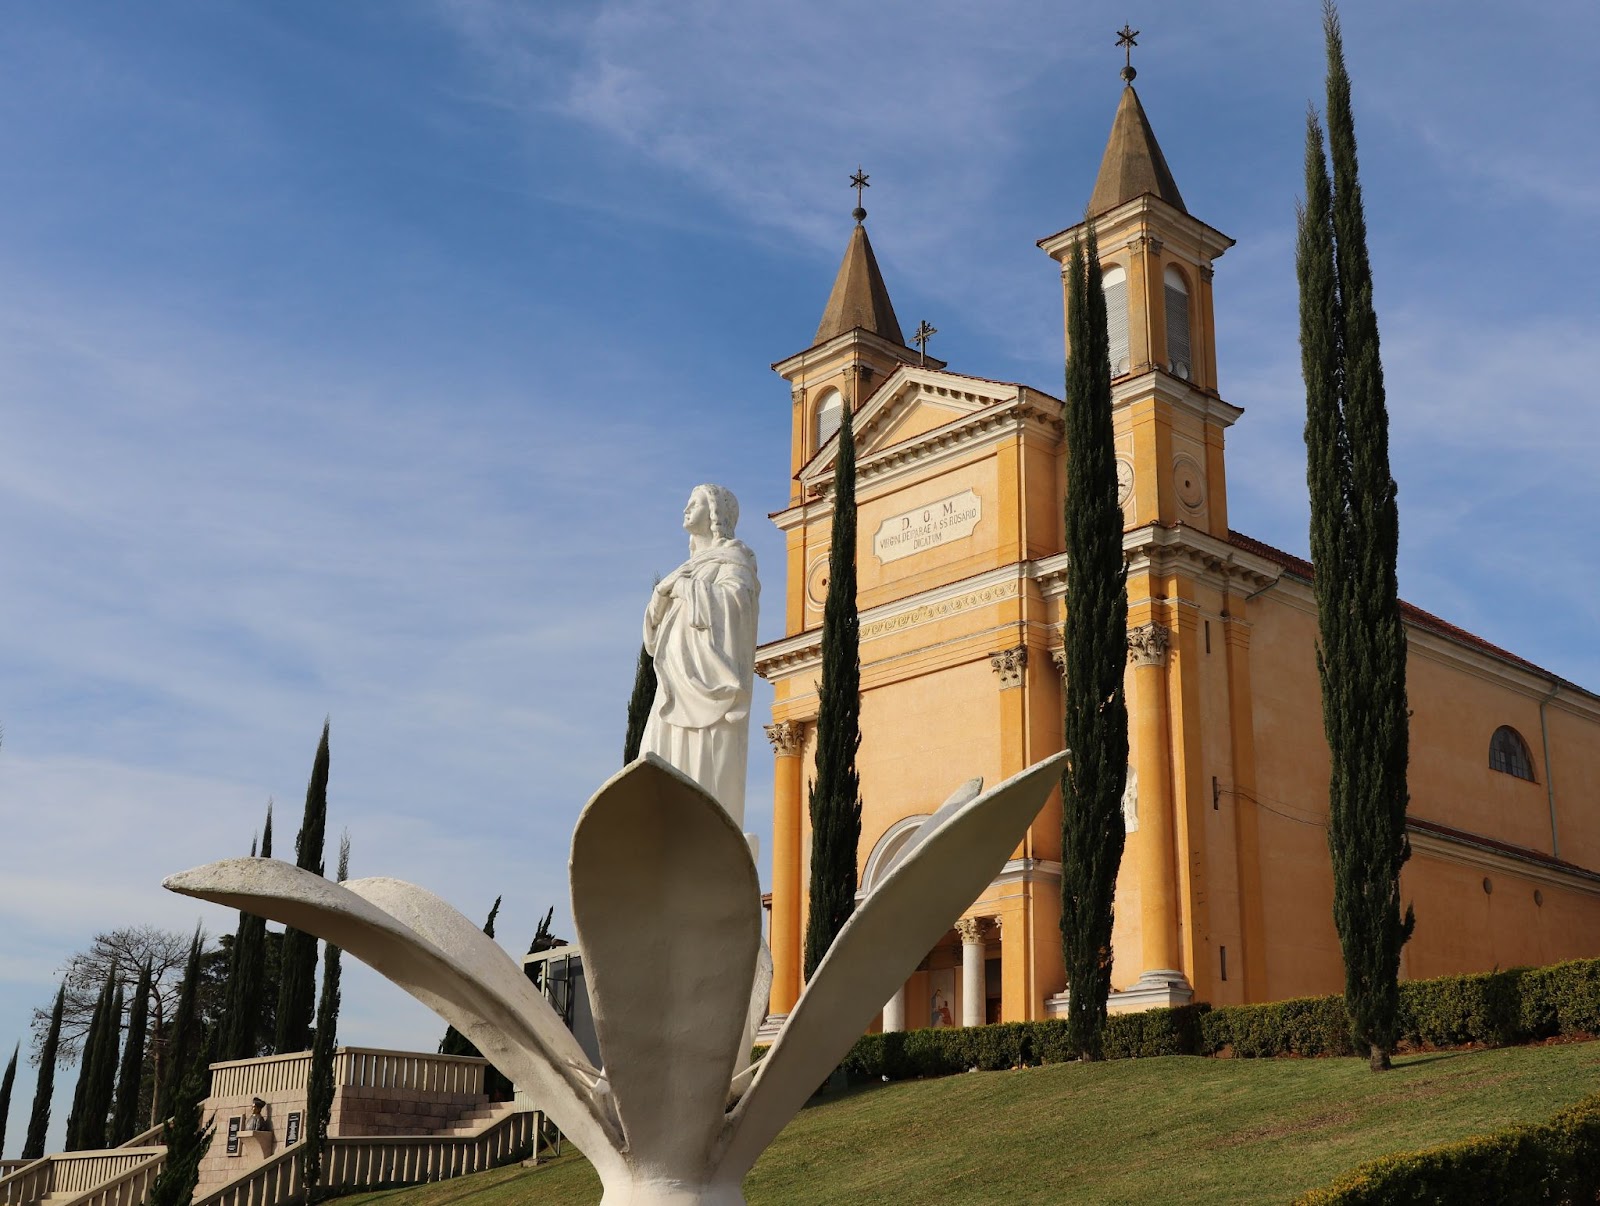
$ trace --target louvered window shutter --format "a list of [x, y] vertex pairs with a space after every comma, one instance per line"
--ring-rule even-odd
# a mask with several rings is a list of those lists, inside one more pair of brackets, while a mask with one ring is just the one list
[[1168, 268], [1164, 275], [1165, 312], [1169, 369], [1176, 375], [1188, 380], [1191, 375], [1191, 349], [1188, 292], [1182, 277], [1175, 269]]
[[1130, 372], [1129, 353], [1129, 334], [1127, 288], [1125, 276], [1119, 267], [1107, 271], [1103, 287], [1107, 312], [1111, 374], [1114, 379]]

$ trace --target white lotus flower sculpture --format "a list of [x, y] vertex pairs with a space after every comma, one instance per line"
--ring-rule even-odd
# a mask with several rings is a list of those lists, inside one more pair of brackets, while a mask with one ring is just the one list
[[604, 1206], [743, 1203], [742, 1181], [761, 1153], [837, 1064], [888, 998], [1003, 865], [1061, 775], [1065, 754], [1049, 758], [986, 793], [969, 781], [917, 830], [890, 871], [856, 908], [757, 1069], [749, 1069], [751, 1035], [764, 1010], [771, 969], [763, 964], [759, 879], [743, 834], [708, 793], [652, 754], [634, 762], [602, 786], [578, 818], [570, 861], [573, 912], [604, 1068], [594, 1067], [559, 1017], [503, 949], [455, 909], [422, 888], [384, 877], [335, 883], [281, 861], [247, 858], [214, 863], [167, 878], [168, 889], [280, 921], [335, 943], [389, 978], [462, 1032], [587, 1155], [605, 1187]]

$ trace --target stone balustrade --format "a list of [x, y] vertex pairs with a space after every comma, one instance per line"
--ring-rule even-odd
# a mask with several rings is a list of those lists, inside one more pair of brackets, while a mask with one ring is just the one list
[[[340, 1047], [335, 1050], [334, 1081], [336, 1087], [369, 1087], [474, 1096], [482, 1093], [486, 1061], [478, 1058], [423, 1054], [371, 1048]], [[219, 1099], [269, 1098], [276, 1094], [306, 1090], [311, 1064], [310, 1051], [211, 1065], [211, 1098]]]
[[422, 1054], [378, 1049], [344, 1047], [336, 1049], [334, 1081], [337, 1087], [365, 1087], [470, 1096], [483, 1094], [486, 1061], [480, 1058]]
[[[323, 1187], [330, 1190], [348, 1187], [413, 1184], [435, 1181], [481, 1171], [510, 1161], [536, 1146], [544, 1115], [535, 1111], [518, 1111], [493, 1120], [477, 1135], [440, 1137], [390, 1136], [330, 1138], [324, 1161]], [[193, 1206], [273, 1206], [303, 1194], [295, 1148], [289, 1148], [229, 1183], [195, 1197]]]
[[28, 1164], [0, 1181], [0, 1206], [28, 1206], [50, 1195], [63, 1200], [97, 1191], [153, 1162], [159, 1162], [165, 1155], [164, 1147], [144, 1147], [72, 1152], [50, 1155]]

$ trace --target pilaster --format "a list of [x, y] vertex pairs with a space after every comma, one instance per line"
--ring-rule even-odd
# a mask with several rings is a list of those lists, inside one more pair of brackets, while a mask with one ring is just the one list
[[805, 721], [783, 720], [763, 727], [775, 753], [772, 899], [770, 944], [774, 968], [769, 1011], [774, 1014], [788, 1014], [798, 999], [801, 986], [801, 809], [803, 758], [806, 734]]

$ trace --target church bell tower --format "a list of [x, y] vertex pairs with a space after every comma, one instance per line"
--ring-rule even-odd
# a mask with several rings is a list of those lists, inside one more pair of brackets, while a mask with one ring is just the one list
[[[1040, 247], [1063, 267], [1092, 222], [1101, 259], [1111, 358], [1113, 426], [1128, 559], [1130, 775], [1135, 795], [1119, 886], [1114, 1008], [1169, 1006], [1218, 997], [1214, 980], [1223, 959], [1212, 947], [1241, 940], [1213, 905], [1211, 845], [1238, 840], [1214, 831], [1203, 765], [1214, 765], [1235, 742], [1225, 726], [1205, 720], [1200, 700], [1230, 678], [1217, 674], [1212, 649], [1214, 626], [1231, 662], [1247, 655], [1249, 631], [1236, 608], [1196, 571], [1229, 536], [1223, 436], [1242, 413], [1219, 395], [1212, 296], [1213, 263], [1234, 241], [1189, 213], [1133, 84], [1136, 71], [1126, 62], [1122, 94], [1083, 222], [1040, 241]], [[1118, 44], [1131, 49], [1137, 31], [1124, 27]]]

